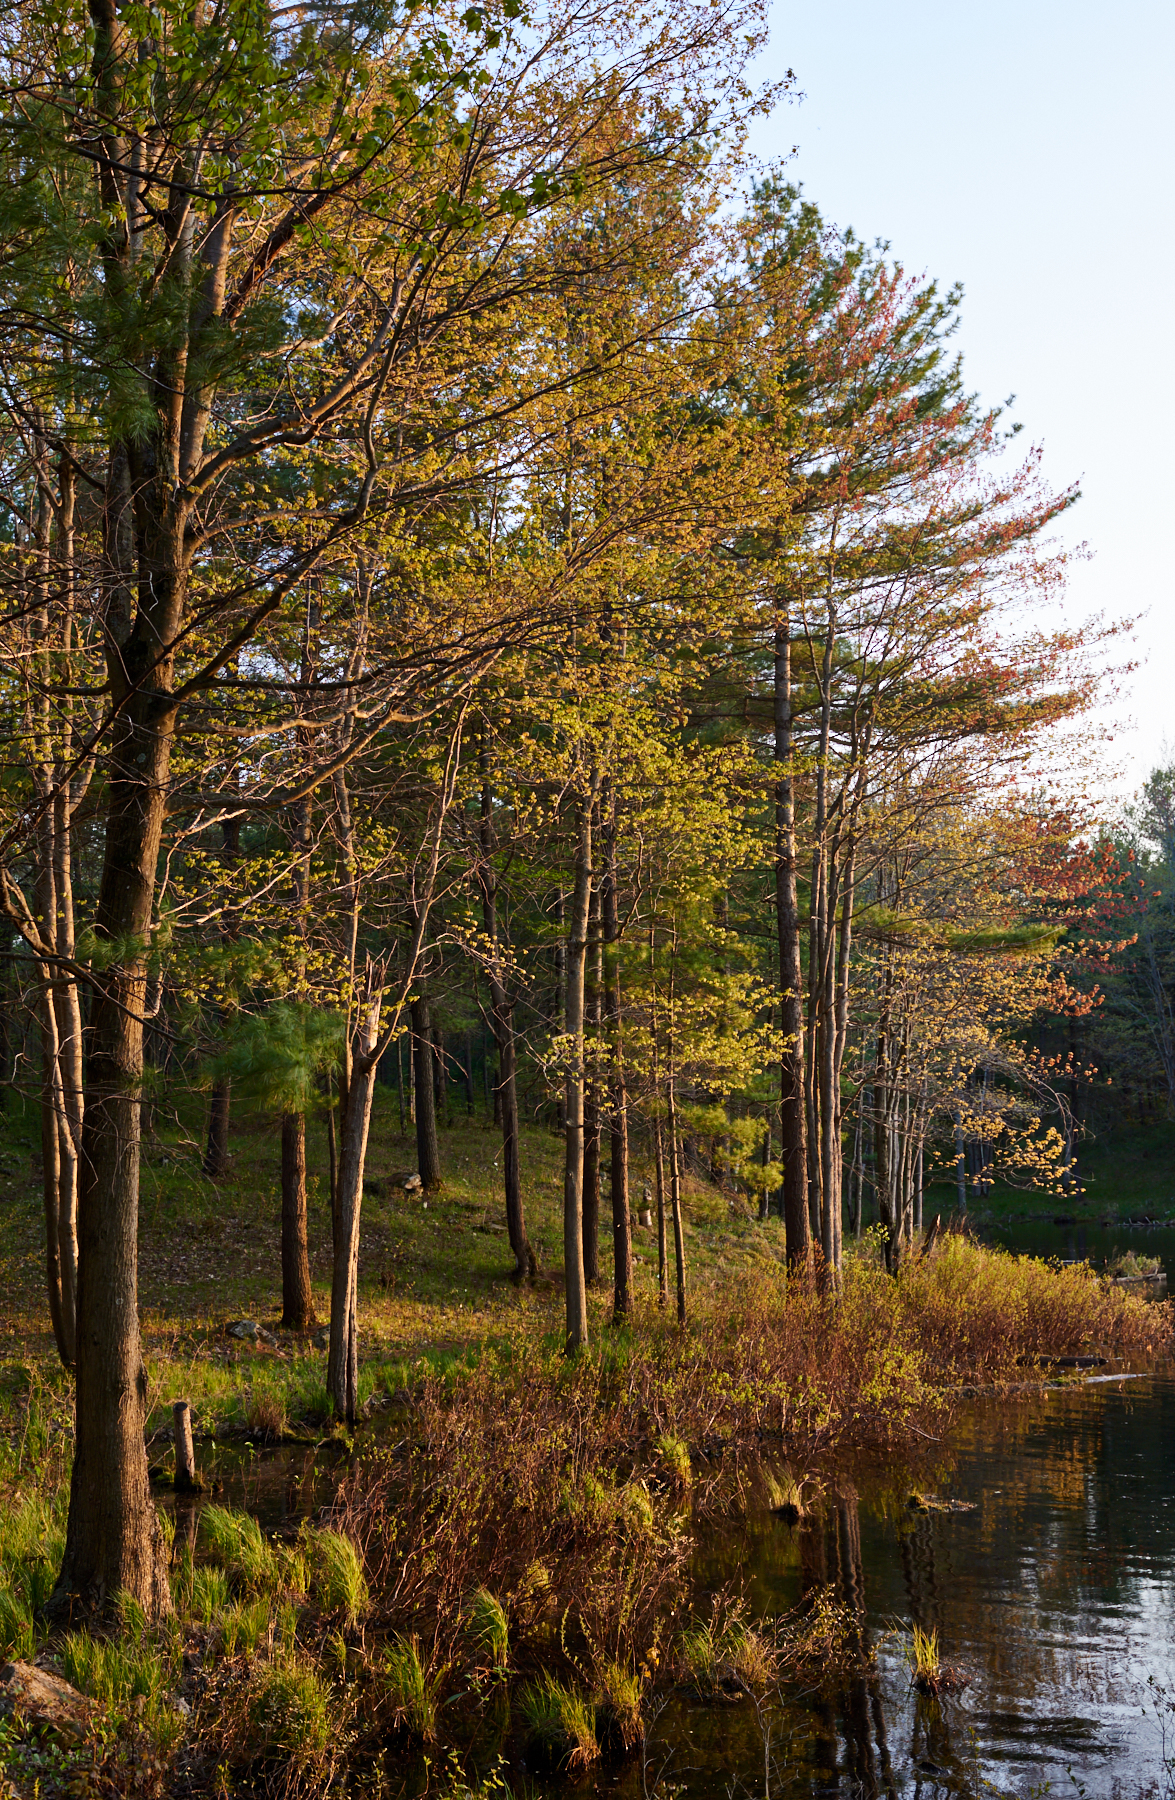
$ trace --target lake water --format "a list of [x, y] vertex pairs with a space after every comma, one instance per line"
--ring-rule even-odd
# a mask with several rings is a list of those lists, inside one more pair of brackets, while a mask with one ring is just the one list
[[[901, 1482], [881, 1471], [861, 1472], [798, 1527], [764, 1516], [707, 1536], [695, 1562], [699, 1590], [740, 1582], [755, 1613], [777, 1615], [822, 1581], [861, 1608], [876, 1651], [876, 1674], [791, 1697], [766, 1719], [771, 1746], [751, 1708], [710, 1709], [677, 1697], [658, 1719], [652, 1753], [682, 1794], [780, 1796], [907, 1794], [920, 1797], [1062, 1794], [1122, 1797], [1170, 1790], [1160, 1713], [1165, 1690], [1175, 1699], [1175, 1382], [1169, 1376], [1092, 1381], [1012, 1403], [975, 1403], [959, 1421], [935, 1480], [939, 1497], [973, 1503], [971, 1511], [915, 1513], [905, 1503]], [[942, 1657], [972, 1678], [964, 1692], [930, 1701], [913, 1691], [906, 1651], [914, 1622], [939, 1632]], [[636, 1770], [597, 1785], [634, 1796], [642, 1791]], [[1166, 1752], [1175, 1756], [1171, 1717]]]
[[[1175, 1702], [1175, 1375], [1089, 1380], [1003, 1401], [966, 1402], [948, 1438], [918, 1473], [872, 1466], [827, 1482], [825, 1498], [796, 1526], [765, 1512], [700, 1528], [693, 1566], [697, 1611], [723, 1590], [741, 1592], [752, 1615], [774, 1619], [825, 1584], [856, 1609], [875, 1652], [873, 1673], [787, 1693], [770, 1707], [705, 1705], [678, 1691], [659, 1697], [645, 1763], [599, 1769], [577, 1784], [553, 1782], [526, 1768], [508, 1731], [481, 1742], [486, 1761], [502, 1749], [515, 1792], [697, 1798], [910, 1795], [914, 1800], [1048, 1794], [1123, 1800], [1142, 1793], [1175, 1794], [1164, 1755], [1175, 1755], [1175, 1713], [1164, 1742], [1160, 1719], [1166, 1692]], [[223, 1460], [226, 1500], [251, 1505], [271, 1529], [304, 1514], [329, 1493], [331, 1472], [307, 1450]], [[964, 1692], [930, 1701], [913, 1691], [907, 1654], [912, 1623], [938, 1631], [942, 1658], [971, 1677]], [[925, 1495], [968, 1504], [971, 1510], [922, 1512], [907, 1505], [913, 1478]], [[419, 1771], [408, 1775], [408, 1792], [422, 1792]]]
[[1017, 1253], [1071, 1261], [1088, 1260], [1099, 1270], [1110, 1260], [1127, 1251], [1133, 1251], [1141, 1256], [1159, 1258], [1175, 1293], [1175, 1225], [1142, 1226], [1119, 1223], [1054, 1224], [1049, 1218], [992, 1222], [984, 1225], [980, 1233], [984, 1240]]

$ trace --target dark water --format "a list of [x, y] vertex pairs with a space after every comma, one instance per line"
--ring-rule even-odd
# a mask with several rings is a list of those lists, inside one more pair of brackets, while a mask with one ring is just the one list
[[[740, 1580], [753, 1611], [769, 1616], [791, 1607], [806, 1589], [827, 1581], [862, 1606], [876, 1652], [876, 1674], [791, 1697], [762, 1721], [749, 1706], [718, 1711], [677, 1701], [658, 1720], [656, 1755], [670, 1754], [680, 1793], [702, 1796], [766, 1792], [779, 1796], [892, 1793], [922, 1796], [1028, 1794], [1132, 1795], [1169, 1786], [1156, 1702], [1175, 1690], [1175, 1380], [1150, 1378], [1093, 1382], [1005, 1406], [976, 1405], [952, 1433], [951, 1455], [937, 1472], [938, 1495], [974, 1503], [973, 1511], [919, 1513], [908, 1508], [902, 1482], [879, 1470], [844, 1485], [797, 1528], [762, 1517], [708, 1537], [696, 1557], [700, 1589]], [[942, 1657], [972, 1677], [959, 1695], [929, 1701], [913, 1691], [906, 1651], [913, 1622], [939, 1631]], [[641, 1792], [631, 1772], [620, 1785], [627, 1795]], [[1168, 1729], [1167, 1753], [1175, 1756], [1175, 1730]]]
[[1140, 1257], [1159, 1258], [1175, 1292], [1175, 1224], [1151, 1226], [1115, 1222], [1109, 1223], [1055, 1224], [1048, 1218], [989, 1222], [980, 1233], [986, 1241], [1017, 1253], [1071, 1261], [1089, 1260], [1099, 1270], [1110, 1260], [1127, 1251], [1135, 1251]]
[[[754, 1796], [908, 1795], [927, 1800], [1000, 1794], [1119, 1796], [1172, 1792], [1156, 1705], [1168, 1691], [1175, 1702], [1175, 1376], [1093, 1380], [1004, 1402], [972, 1403], [917, 1478], [924, 1493], [971, 1504], [973, 1510], [919, 1512], [907, 1505], [912, 1477], [900, 1468], [857, 1469], [853, 1480], [828, 1478], [824, 1499], [796, 1526], [764, 1512], [700, 1531], [693, 1569], [699, 1613], [715, 1593], [740, 1591], [752, 1615], [774, 1620], [819, 1586], [829, 1586], [859, 1611], [875, 1653], [873, 1673], [790, 1690], [769, 1706], [706, 1706], [676, 1692], [657, 1700], [645, 1765], [598, 1771], [577, 1785], [545, 1783], [513, 1761], [507, 1774], [516, 1792], [717, 1797]], [[304, 1515], [330, 1493], [331, 1473], [300, 1448], [268, 1456], [224, 1451], [220, 1471], [226, 1501], [252, 1506], [271, 1529]], [[971, 1677], [964, 1692], [927, 1701], [911, 1685], [907, 1651], [914, 1622], [939, 1632], [942, 1657]], [[481, 1745], [483, 1768], [495, 1749], [492, 1731]], [[1175, 1758], [1175, 1729], [1168, 1729], [1167, 1753]]]

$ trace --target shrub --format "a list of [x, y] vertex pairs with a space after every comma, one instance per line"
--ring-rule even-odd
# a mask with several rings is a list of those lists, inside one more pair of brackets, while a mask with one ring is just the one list
[[1131, 1250], [1119, 1254], [1106, 1265], [1106, 1275], [1113, 1277], [1145, 1277], [1159, 1275], [1163, 1270], [1163, 1263], [1160, 1257], [1143, 1255], [1135, 1251]]
[[666, 1475], [682, 1488], [689, 1489], [692, 1484], [692, 1469], [688, 1447], [681, 1438], [672, 1433], [663, 1433], [656, 1441], [656, 1455]]
[[348, 1624], [353, 1624], [369, 1609], [370, 1595], [358, 1550], [350, 1538], [336, 1530], [307, 1528], [300, 1539], [307, 1565], [310, 1590], [314, 1599], [325, 1611], [341, 1613]]
[[485, 1588], [479, 1588], [467, 1601], [467, 1635], [480, 1663], [496, 1670], [506, 1669], [509, 1657], [509, 1627], [507, 1614], [500, 1601]]
[[382, 1685], [391, 1709], [393, 1726], [426, 1742], [434, 1742], [436, 1735], [437, 1697], [440, 1683], [438, 1677], [430, 1677], [421, 1660], [417, 1638], [413, 1637], [395, 1639], [385, 1652], [382, 1670]]
[[596, 1737], [593, 1706], [584, 1695], [564, 1687], [547, 1673], [522, 1689], [517, 1702], [528, 1744], [534, 1753], [551, 1764], [573, 1773], [586, 1768], [599, 1757], [599, 1745]]

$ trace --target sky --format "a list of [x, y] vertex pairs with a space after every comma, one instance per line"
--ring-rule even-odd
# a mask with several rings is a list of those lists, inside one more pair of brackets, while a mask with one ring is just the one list
[[1079, 480], [1084, 498], [1062, 523], [1062, 538], [1093, 552], [1070, 576], [1064, 619], [1137, 617], [1138, 626], [1114, 657], [1140, 665], [1108, 692], [1095, 721], [1105, 735], [1106, 798], [1130, 796], [1167, 749], [1175, 756], [1175, 513], [1175, 9], [1168, 0], [848, 0], [772, 0], [770, 47], [757, 66], [766, 79], [793, 68], [803, 98], [782, 104], [756, 127], [753, 148], [762, 161], [780, 159], [829, 221], [887, 241], [907, 270], [965, 286], [959, 346], [969, 388], [995, 404], [1014, 394], [1022, 438], [1043, 447], [1045, 474], [1057, 489]]

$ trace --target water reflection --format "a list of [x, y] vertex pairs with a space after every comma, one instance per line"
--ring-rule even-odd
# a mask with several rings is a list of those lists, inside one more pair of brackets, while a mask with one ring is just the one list
[[[676, 1764], [681, 1793], [700, 1796], [771, 1793], [777, 1800], [912, 1795], [921, 1800], [1051, 1792], [1111, 1797], [1168, 1790], [1160, 1728], [1148, 1701], [1147, 1678], [1175, 1693], [1175, 1384], [1166, 1377], [1134, 1382], [1096, 1382], [1018, 1402], [977, 1405], [960, 1420], [934, 1480], [940, 1495], [971, 1503], [973, 1511], [923, 1511], [908, 1506], [909, 1482], [899, 1470], [859, 1470], [795, 1528], [765, 1516], [706, 1533], [695, 1560], [699, 1599], [738, 1581], [754, 1611], [772, 1616], [826, 1585], [854, 1612], [862, 1648], [875, 1650], [872, 1669], [784, 1694], [766, 1726], [772, 1745], [769, 1783], [760, 1720], [746, 1707], [734, 1718], [676, 1704], [658, 1722], [661, 1735], [690, 1749]], [[909, 1626], [938, 1631], [943, 1658], [971, 1676], [967, 1690], [935, 1699], [914, 1691], [908, 1659]], [[635, 1796], [641, 1789], [626, 1776], [619, 1787]]]
[[[696, 1609], [735, 1589], [757, 1617], [777, 1618], [820, 1589], [830, 1589], [850, 1614], [851, 1657], [826, 1679], [794, 1684], [767, 1704], [704, 1705], [681, 1691], [662, 1696], [647, 1765], [604, 1771], [575, 1787], [540, 1781], [516, 1761], [510, 1778], [518, 1791], [559, 1794], [609, 1791], [629, 1800], [676, 1794], [710, 1800], [771, 1794], [773, 1800], [981, 1799], [996, 1794], [1084, 1793], [1091, 1800], [1170, 1790], [1148, 1676], [1175, 1696], [1175, 1379], [1158, 1375], [1135, 1381], [1101, 1380], [1007, 1402], [970, 1404], [931, 1468], [871, 1467], [828, 1476], [820, 1505], [792, 1526], [764, 1510], [700, 1529], [693, 1564]], [[268, 1456], [224, 1451], [216, 1468], [227, 1501], [252, 1506], [270, 1529], [287, 1527], [330, 1497], [331, 1471], [300, 1447]], [[914, 1623], [938, 1633], [942, 1656], [972, 1677], [967, 1690], [933, 1699], [914, 1691], [908, 1659], [909, 1630]], [[971, 1510], [925, 1511], [909, 1505], [912, 1484]], [[179, 1504], [176, 1533], [191, 1539], [196, 1512]]]

